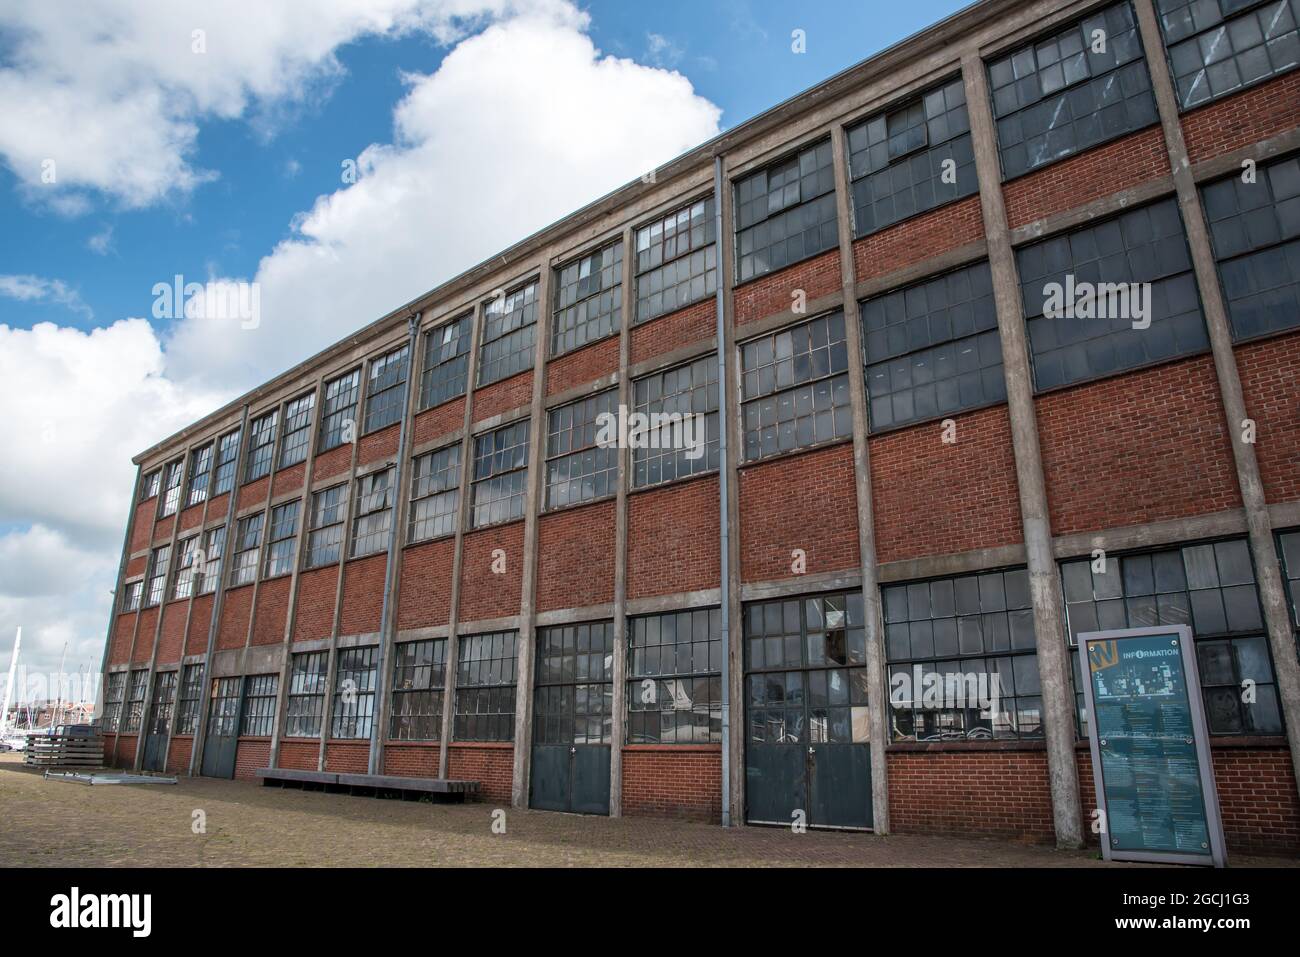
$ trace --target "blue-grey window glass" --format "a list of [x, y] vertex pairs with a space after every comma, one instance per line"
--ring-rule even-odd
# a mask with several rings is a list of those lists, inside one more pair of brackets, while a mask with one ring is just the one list
[[196, 534], [178, 543], [179, 554], [171, 589], [171, 599], [183, 599], [192, 596], [196, 577], [201, 573], [201, 569], [197, 568], [195, 563], [199, 553], [200, 536]]
[[[1017, 253], [1036, 387], [1043, 390], [1206, 350], [1209, 345], [1187, 243], [1176, 201], [1173, 197], [1022, 248]], [[1150, 298], [1149, 328], [1142, 328], [1134, 315], [1146, 293], [1148, 283]], [[1073, 318], [1063, 308], [1053, 317], [1044, 312], [1065, 301], [1070, 289], [1075, 290]], [[1108, 284], [1089, 297], [1081, 284]], [[1106, 313], [1104, 318], [1086, 317], [1089, 311]]]
[[203, 666], [198, 664], [184, 666], [182, 682], [180, 686], [174, 731], [175, 735], [192, 735], [196, 728], [200, 702], [202, 695], [202, 678]]
[[169, 570], [171, 550], [170, 544], [153, 549], [150, 561], [150, 569], [145, 600], [146, 607], [158, 605], [163, 599]]
[[614, 641], [613, 621], [538, 628], [534, 706], [534, 739], [537, 744], [558, 745], [611, 743], [613, 716], [612, 664]]
[[143, 580], [125, 583], [121, 604], [121, 612], [127, 612], [134, 611], [139, 609], [143, 591]]
[[123, 733], [138, 733], [142, 727], [148, 676], [148, 669], [141, 669], [131, 671], [126, 707], [126, 711], [122, 729]]
[[628, 619], [628, 713], [626, 738], [628, 744], [671, 744], [716, 743], [721, 741], [721, 657], [724, 652], [720, 609], [687, 610]]
[[273, 507], [270, 514], [270, 525], [263, 577], [270, 577], [290, 573], [293, 569], [298, 519], [300, 502], [296, 500]]
[[471, 527], [478, 527], [516, 519], [523, 516], [529, 445], [529, 420], [524, 419], [515, 423], [476, 437], [471, 509]]
[[182, 480], [184, 468], [184, 459], [180, 459], [165, 465], [164, 470], [164, 478], [162, 483], [163, 495], [160, 512], [160, 516], [164, 517], [174, 514], [179, 508]]
[[279, 410], [275, 409], [255, 420], [250, 425], [248, 448], [244, 479], [245, 484], [270, 474], [275, 444]]
[[538, 282], [534, 280], [523, 286], [487, 301], [484, 305], [484, 317], [477, 378], [477, 385], [482, 386], [505, 379], [533, 367], [536, 330]]
[[512, 741], [514, 736], [518, 632], [510, 631], [460, 637], [453, 721], [453, 739], [460, 741]]
[[218, 441], [216, 467], [213, 479], [211, 495], [215, 496], [230, 491], [234, 483], [235, 470], [240, 444], [240, 431], [236, 430], [221, 437]]
[[306, 460], [310, 443], [312, 420], [315, 398], [315, 392], [310, 392], [287, 403], [285, 407], [284, 424], [284, 432], [281, 444], [278, 468], [284, 468]]
[[860, 309], [870, 429], [879, 430], [1006, 400], [1006, 394], [989, 263], [982, 262], [861, 302]]
[[[545, 473], [546, 508], [556, 508], [604, 497], [616, 493], [617, 455], [617, 389], [612, 389], [548, 411]], [[609, 434], [604, 445], [596, 444], [603, 427]]]
[[359, 395], [360, 369], [357, 369], [325, 384], [323, 414], [321, 421], [320, 451], [324, 452], [354, 440], [357, 432], [356, 409]]
[[1257, 167], [1253, 183], [1243, 182], [1241, 172], [1202, 188], [1202, 195], [1234, 338], [1245, 339], [1300, 325], [1300, 155]]
[[330, 736], [337, 739], [364, 739], [370, 737], [374, 710], [377, 647], [339, 649], [337, 653], [334, 693], [332, 697], [332, 718]]
[[261, 539], [265, 518], [264, 511], [237, 520], [234, 550], [229, 583], [231, 587], [247, 584], [253, 581], [256, 576]]
[[328, 685], [328, 651], [292, 654], [288, 689], [286, 699], [286, 720], [284, 733], [286, 737], [319, 737], [321, 731], [325, 696]]
[[673, 212], [639, 229], [636, 235], [636, 308], [634, 321], [639, 323], [671, 312], [702, 300], [716, 292], [717, 272], [717, 254], [714, 198], [709, 196]]
[[469, 361], [469, 353], [473, 312], [426, 332], [421, 386], [420, 409], [428, 409], [465, 393]]
[[1279, 535], [1279, 541], [1282, 564], [1292, 611], [1292, 620], [1298, 636], [1297, 640], [1300, 644], [1300, 531], [1291, 531]]
[[142, 483], [140, 498], [141, 503], [157, 495], [159, 491], [161, 476], [161, 470], [157, 470], [146, 475]]
[[1099, 11], [1054, 34], [1025, 45], [989, 63], [988, 68], [1003, 174], [1009, 179], [1156, 122], [1158, 117], [1132, 5], [1126, 0]]
[[348, 486], [346, 483], [316, 492], [312, 495], [312, 508], [308, 530], [305, 568], [312, 568], [337, 563], [340, 557], [344, 533], [344, 525], [348, 512]]
[[214, 593], [220, 582], [221, 561], [226, 537], [226, 526], [222, 525], [204, 532], [201, 546], [203, 567], [196, 572], [198, 577], [196, 594]]
[[440, 739], [444, 697], [446, 638], [400, 643], [394, 647], [394, 674], [389, 734], [389, 739], [435, 741]]
[[104, 731], [111, 732], [116, 730], [122, 711], [127, 673], [123, 671], [110, 673], [106, 676], [103, 709], [101, 716], [101, 726]]
[[551, 332], [551, 355], [559, 355], [611, 334], [621, 327], [621, 285], [623, 254], [623, 241], [618, 240], [557, 269], [553, 320]]
[[187, 484], [186, 507], [201, 503], [207, 498], [211, 476], [212, 460], [215, 445], [211, 443], [191, 452], [189, 476]]
[[1300, 62], [1300, 33], [1296, 32], [1300, 13], [1300, 0], [1156, 0], [1156, 10], [1160, 21], [1179, 105], [1186, 110], [1296, 67]]
[[277, 697], [278, 676], [274, 674], [248, 676], [245, 682], [244, 702], [241, 717], [240, 736], [270, 736], [274, 725]]
[[371, 432], [391, 425], [402, 419], [405, 403], [405, 385], [408, 373], [409, 343], [370, 362], [365, 410], [365, 432]]
[[460, 498], [459, 489], [461, 467], [460, 445], [456, 444], [414, 458], [413, 467], [408, 541], [415, 542], [444, 536], [455, 533]]
[[357, 495], [356, 512], [354, 516], [349, 556], [354, 558], [377, 553], [386, 549], [389, 545], [394, 496], [392, 487], [393, 467], [361, 477], [357, 481]]
[[745, 459], [751, 461], [852, 434], [848, 376], [848, 356], [843, 312], [837, 311], [742, 344], [741, 348], [742, 416]]
[[741, 283], [835, 247], [838, 242], [837, 218], [831, 142], [826, 141], [805, 148], [793, 156], [737, 180], [735, 184], [736, 234], [736, 277]]
[[680, 416], [683, 423], [690, 419], [689, 443], [687, 430], [668, 419], [659, 419], [660, 427], [652, 428], [645, 440], [632, 450], [633, 487], [643, 487], [717, 469], [719, 460], [718, 367], [716, 356], [709, 355], [684, 365], [632, 381], [633, 412], [648, 417], [647, 422], [654, 423], [653, 416]]
[[855, 235], [863, 236], [945, 203], [979, 192], [963, 84], [960, 76], [925, 93], [911, 101], [875, 115], [847, 130]]

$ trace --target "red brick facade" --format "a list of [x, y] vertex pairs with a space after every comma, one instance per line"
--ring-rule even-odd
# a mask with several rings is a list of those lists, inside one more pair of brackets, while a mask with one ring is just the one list
[[634, 364], [694, 343], [706, 341], [716, 343], [716, 300], [711, 297], [677, 311], [633, 326], [630, 335], [630, 362]]
[[[460, 621], [470, 621], [514, 615], [519, 611], [522, 585], [523, 521], [464, 534], [460, 602]], [[504, 560], [504, 571], [499, 574], [493, 571], [494, 562]]]
[[708, 476], [641, 492], [629, 496], [627, 573], [628, 598], [632, 599], [719, 587], [720, 570], [719, 489], [717, 476]]
[[602, 376], [617, 372], [619, 364], [619, 335], [614, 335], [551, 360], [548, 364], [546, 376], [546, 395], [557, 394], [575, 386], [583, 385]]
[[539, 522], [536, 605], [539, 611], [590, 606], [613, 601], [615, 534], [614, 502], [606, 501], [572, 508], [542, 516]]
[[979, 196], [974, 196], [925, 213], [856, 241], [853, 247], [856, 279], [861, 281], [890, 273], [983, 238], [984, 229]]
[[494, 744], [450, 743], [448, 749], [448, 778], [452, 780], [471, 780], [480, 782], [479, 799], [507, 806], [510, 802], [513, 776], [513, 748], [510, 744], [498, 745]]
[[1256, 423], [1256, 454], [1267, 501], [1271, 503], [1300, 501], [1300, 397], [1300, 332], [1238, 347], [1236, 353], [1247, 413]]
[[533, 371], [529, 370], [479, 389], [474, 392], [472, 414], [476, 422], [529, 404], [532, 396]]
[[454, 551], [454, 538], [445, 538], [441, 540], [407, 547], [403, 553], [397, 624], [399, 630], [447, 624], [449, 619]]
[[796, 302], [795, 291], [802, 290], [805, 300], [810, 302], [818, 298], [842, 290], [839, 250], [832, 250], [735, 288], [733, 308], [735, 325], [739, 325], [790, 310], [792, 321], [799, 317], [791, 311]]
[[1300, 123], [1300, 71], [1293, 71], [1244, 92], [1190, 112], [1181, 119], [1190, 162], [1195, 163], [1295, 129]]
[[622, 801], [624, 814], [687, 819], [712, 823], [720, 823], [722, 793], [720, 749], [712, 746], [674, 747], [631, 746], [623, 749]]

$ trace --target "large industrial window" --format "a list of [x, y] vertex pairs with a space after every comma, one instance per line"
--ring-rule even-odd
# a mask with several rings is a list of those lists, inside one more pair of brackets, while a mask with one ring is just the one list
[[274, 724], [277, 698], [278, 676], [273, 674], [249, 676], [245, 682], [244, 703], [239, 732], [241, 736], [271, 736]]
[[171, 596], [173, 600], [191, 597], [196, 577], [201, 574], [201, 569], [195, 565], [199, 550], [200, 536], [196, 534], [184, 540], [179, 543], [179, 558], [172, 584]]
[[142, 726], [148, 675], [148, 669], [130, 671], [130, 681], [126, 704], [126, 711], [123, 725], [121, 730], [123, 734], [138, 733]]
[[347, 485], [343, 484], [314, 493], [312, 499], [312, 507], [307, 544], [306, 568], [314, 568], [339, 562], [344, 534], [344, 528], [348, 507]]
[[1031, 737], [1041, 736], [1041, 691], [1037, 664], [1035, 633], [1027, 570], [1020, 569], [888, 586], [882, 589], [890, 686], [890, 722], [892, 739], [925, 741]]
[[125, 583], [121, 606], [121, 611], [124, 612], [139, 610], [143, 589], [143, 581]]
[[612, 676], [613, 622], [599, 622], [541, 628], [538, 633], [534, 714], [534, 743], [539, 745], [606, 744], [612, 740]]
[[179, 694], [174, 731], [175, 735], [192, 735], [196, 730], [202, 690], [203, 666], [198, 664], [185, 665]]
[[394, 647], [395, 663], [389, 738], [395, 740], [421, 740], [434, 741], [440, 739], [444, 694], [446, 638], [403, 643]]
[[374, 702], [377, 647], [339, 649], [338, 653], [332, 709], [331, 737], [338, 739], [370, 738], [374, 711]]
[[715, 294], [717, 286], [717, 253], [714, 197], [710, 196], [672, 212], [639, 229], [636, 235], [636, 306], [634, 322], [642, 322], [677, 310]]
[[605, 337], [621, 327], [621, 287], [623, 252], [622, 240], [618, 240], [557, 269], [553, 326], [551, 332], [551, 355], [558, 355]]
[[212, 443], [195, 450], [191, 453], [189, 476], [186, 495], [186, 507], [197, 504], [207, 499], [214, 448]]
[[196, 594], [214, 593], [220, 581], [221, 562], [226, 536], [226, 526], [223, 525], [206, 531], [203, 536], [201, 557], [204, 565], [196, 570], [198, 579]]
[[325, 384], [323, 414], [321, 422], [320, 451], [328, 451], [356, 438], [356, 408], [359, 396], [360, 370], [357, 369]]
[[634, 380], [632, 384], [634, 413], [646, 416], [651, 428], [632, 451], [633, 487], [643, 487], [717, 469], [720, 425], [718, 411], [717, 358], [710, 355], [681, 366]]
[[171, 548], [170, 544], [153, 549], [150, 561], [150, 570], [145, 603], [146, 607], [158, 605], [163, 599], [169, 570]]
[[[1211, 734], [1270, 734], [1282, 731], [1280, 708], [1253, 566], [1246, 540], [1242, 539], [1122, 556], [1107, 556], [1099, 569], [1090, 558], [1062, 564], [1070, 644], [1075, 646], [1080, 632], [1136, 627], [1185, 624], [1192, 626], [1207, 720]], [[1082, 684], [1077, 646], [1072, 648], [1076, 695], [1081, 723], [1084, 719]], [[1244, 693], [1246, 681], [1253, 682], [1253, 697]]]
[[159, 735], [165, 737], [170, 733], [175, 701], [177, 676], [177, 671], [162, 671], [155, 674], [152, 704], [147, 714], [144, 726], [144, 732], [149, 735]]
[[267, 578], [292, 572], [294, 565], [294, 549], [297, 529], [300, 501], [295, 501], [272, 507], [270, 515], [270, 525], [263, 577]]
[[910, 101], [880, 113], [847, 130], [855, 235], [864, 236], [922, 212], [979, 192], [962, 78], [958, 77], [922, 94]]
[[425, 340], [421, 386], [420, 409], [428, 409], [465, 393], [469, 361], [469, 353], [473, 316], [471, 312], [425, 333]]
[[229, 585], [233, 587], [253, 582], [256, 576], [261, 538], [266, 513], [262, 512], [239, 519], [237, 523]]
[[1095, 13], [1053, 35], [1031, 42], [992, 62], [988, 67], [1003, 173], [1009, 179], [1156, 122], [1158, 117], [1132, 5], [1126, 0]]
[[457, 666], [453, 738], [460, 741], [512, 741], [514, 736], [517, 632], [500, 632], [480, 635], [461, 636]]
[[535, 279], [523, 286], [484, 303], [484, 319], [476, 385], [483, 386], [509, 377], [533, 367], [538, 303], [538, 283]]
[[597, 446], [597, 439], [603, 427], [609, 429], [608, 423], [617, 418], [617, 390], [612, 389], [549, 411], [545, 471], [546, 493], [546, 508], [556, 508], [604, 497], [616, 492], [618, 451], [616, 441]]
[[724, 652], [720, 609], [683, 611], [629, 619], [627, 744], [666, 744], [719, 742], [721, 738], [721, 657]]
[[841, 310], [748, 342], [741, 346], [742, 408], [745, 459], [751, 461], [852, 434], [845, 321]]
[[353, 522], [350, 550], [350, 557], [360, 557], [386, 550], [389, 541], [392, 518], [393, 492], [391, 484], [394, 469], [390, 468], [357, 479], [357, 507]]
[[236, 430], [221, 437], [218, 441], [218, 447], [216, 465], [211, 494], [215, 496], [230, 491], [234, 484], [235, 470], [240, 445], [241, 435], [240, 431]]
[[121, 717], [127, 672], [113, 672], [106, 676], [101, 726], [103, 730], [110, 733], [116, 731]]
[[1036, 388], [1043, 390], [1209, 349], [1189, 251], [1176, 201], [1173, 197], [1019, 249], [1017, 254]]
[[400, 421], [404, 414], [405, 388], [408, 373], [409, 343], [370, 362], [365, 411], [365, 429], [367, 433], [386, 427]]
[[285, 407], [284, 426], [284, 433], [281, 445], [278, 468], [284, 468], [306, 460], [309, 448], [315, 397], [315, 392], [310, 392], [287, 403]]
[[1257, 167], [1253, 183], [1243, 182], [1241, 172], [1202, 188], [1202, 195], [1234, 338], [1241, 340], [1300, 325], [1300, 155]]
[[161, 476], [161, 470], [156, 470], [144, 477], [141, 488], [140, 499], [141, 503], [157, 495], [159, 491]]
[[284, 735], [290, 737], [314, 738], [320, 736], [328, 678], [328, 651], [292, 654], [286, 705], [286, 719]]
[[1290, 531], [1279, 536], [1279, 547], [1290, 603], [1293, 627], [1296, 631], [1297, 644], [1300, 648], [1300, 531]]
[[461, 466], [460, 443], [416, 457], [413, 463], [408, 541], [414, 542], [446, 536], [455, 533], [460, 498], [459, 489]]
[[1300, 18], [1300, 0], [1155, 0], [1180, 106], [1185, 110], [1286, 71], [1300, 64], [1300, 36], [1297, 32], [1297, 22]]
[[839, 243], [831, 142], [826, 141], [802, 150], [796, 155], [738, 180], [735, 186], [737, 260], [736, 277], [741, 283], [835, 247]]
[[251, 422], [244, 478], [245, 483], [253, 481], [270, 473], [275, 444], [279, 409], [276, 409]]
[[1004, 401], [1006, 394], [990, 268], [987, 262], [981, 262], [860, 303], [860, 308], [870, 426], [874, 431]]
[[523, 517], [529, 441], [529, 420], [525, 419], [491, 432], [476, 437], [471, 506], [471, 526], [475, 528]]
[[164, 467], [163, 496], [160, 512], [160, 517], [164, 517], [174, 514], [179, 506], [184, 465], [184, 458], [170, 463]]

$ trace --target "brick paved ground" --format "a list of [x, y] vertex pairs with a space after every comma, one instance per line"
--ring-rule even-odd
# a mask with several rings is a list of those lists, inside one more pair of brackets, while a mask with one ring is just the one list
[[[778, 866], [788, 865], [927, 866], [1104, 866], [1092, 852], [1067, 852], [983, 840], [813, 832], [800, 835], [773, 828], [724, 828], [635, 817], [617, 820], [508, 809], [504, 836], [491, 833], [491, 804], [445, 805], [268, 788], [245, 782], [182, 777], [176, 786], [92, 786], [47, 780], [23, 768], [17, 755], [0, 757], [0, 866], [361, 866], [506, 865], [559, 866]], [[196, 808], [206, 813], [206, 834], [192, 834], [191, 821]], [[1256, 859], [1251, 863], [1295, 865], [1295, 861]]]

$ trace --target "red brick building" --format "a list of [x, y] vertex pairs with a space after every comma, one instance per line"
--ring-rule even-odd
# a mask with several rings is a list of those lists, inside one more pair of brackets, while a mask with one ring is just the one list
[[[813, 825], [978, 834], [1070, 844], [1088, 840], [1094, 800], [1074, 636], [1082, 631], [1165, 623], [1192, 625], [1229, 848], [1300, 852], [1300, 804], [1293, 755], [1300, 733], [1296, 603], [1300, 570], [1300, 61], [1296, 0], [1190, 4], [1185, 0], [985, 0], [746, 123], [510, 248], [142, 453], [105, 657], [104, 728], [116, 764], [247, 778], [263, 767], [476, 780], [486, 800], [532, 807], [788, 824], [797, 811]], [[897, 707], [887, 689], [915, 669], [997, 676], [1006, 695], [995, 709]], [[620, 413], [693, 415], [694, 441], [661, 426], [645, 448], [602, 441], [599, 426]]]

